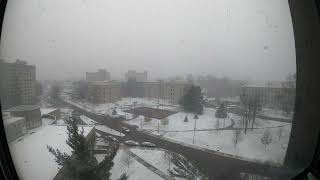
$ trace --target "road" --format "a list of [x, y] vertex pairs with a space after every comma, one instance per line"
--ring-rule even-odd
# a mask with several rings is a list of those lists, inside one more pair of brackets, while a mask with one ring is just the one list
[[288, 179], [288, 174], [286, 169], [282, 168], [271, 167], [265, 164], [256, 163], [234, 158], [229, 157], [218, 154], [213, 151], [206, 151], [190, 147], [177, 143], [165, 140], [136, 130], [137, 127], [131, 126], [127, 124], [122, 122], [121, 118], [113, 118], [101, 115], [97, 115], [93, 113], [86, 111], [71, 104], [67, 103], [63, 101], [66, 105], [70, 106], [83, 114], [96, 121], [102, 124], [121, 132], [123, 130], [120, 128], [124, 126], [130, 129], [130, 133], [127, 134], [121, 141], [130, 140], [134, 140], [140, 142], [140, 143], [145, 141], [154, 143], [158, 148], [162, 148], [180, 154], [196, 163], [199, 168], [203, 172], [211, 179], [216, 179], [231, 180], [240, 179], [239, 175], [241, 171], [244, 172], [262, 175], [272, 177], [276, 179]]

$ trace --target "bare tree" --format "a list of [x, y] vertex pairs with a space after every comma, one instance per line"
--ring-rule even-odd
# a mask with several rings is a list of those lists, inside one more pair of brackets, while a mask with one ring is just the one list
[[283, 134], [283, 127], [279, 127], [277, 131], [277, 133], [279, 140], [280, 140]]
[[261, 138], [261, 142], [264, 146], [265, 144], [265, 147], [271, 143], [272, 141], [272, 136], [268, 128], [264, 131], [264, 132]]
[[234, 132], [233, 140], [234, 144], [234, 146], [235, 148], [237, 144], [241, 139], [241, 129], [236, 129]]
[[242, 105], [243, 109], [242, 110], [242, 116], [243, 124], [245, 125], [245, 129], [244, 133], [246, 133], [248, 128], [248, 126], [250, 123], [251, 121], [251, 129], [253, 129], [254, 122], [256, 118], [256, 116], [258, 112], [261, 108], [261, 99], [259, 95], [249, 96], [244, 94], [240, 96], [240, 98]]

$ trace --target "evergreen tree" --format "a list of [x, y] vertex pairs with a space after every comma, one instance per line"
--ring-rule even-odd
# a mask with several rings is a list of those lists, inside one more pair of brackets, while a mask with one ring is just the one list
[[189, 87], [187, 91], [184, 96], [180, 99], [179, 103], [183, 108], [185, 111], [194, 113], [201, 114], [203, 113], [203, 96], [201, 90], [202, 89], [198, 86], [191, 85], [193, 86]]
[[215, 114], [215, 117], [220, 118], [226, 118], [227, 116], [226, 108], [225, 107], [223, 103], [221, 103], [217, 110]]
[[117, 113], [116, 109], [113, 109], [112, 114], [113, 115], [117, 115]]
[[186, 114], [184, 121], [184, 122], [188, 122], [188, 116]]
[[127, 180], [129, 176], [125, 173], [121, 175], [119, 179], [118, 177], [118, 180]]
[[105, 179], [109, 179], [111, 175], [110, 171], [113, 166], [113, 159], [116, 154], [118, 148], [117, 144], [112, 144], [109, 146], [109, 150], [105, 157], [105, 158], [102, 162], [98, 163], [94, 156], [92, 155], [90, 147], [87, 143], [85, 138], [83, 128], [79, 133], [78, 124], [78, 120], [75, 118], [70, 118], [68, 123], [67, 130], [68, 138], [66, 142], [72, 149], [72, 155], [70, 155], [63, 153], [58, 149], [54, 149], [48, 145], [47, 147], [49, 152], [55, 156], [55, 160], [58, 165], [63, 166], [62, 172], [61, 172], [63, 179], [78, 179], [76, 180], [95, 179], [99, 180]]

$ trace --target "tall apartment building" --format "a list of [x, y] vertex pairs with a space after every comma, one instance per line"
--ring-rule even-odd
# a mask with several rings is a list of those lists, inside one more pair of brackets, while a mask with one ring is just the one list
[[148, 80], [147, 75], [147, 71], [142, 72], [140, 73], [133, 70], [128, 70], [130, 71], [126, 72], [125, 76], [125, 80], [127, 81], [131, 79], [132, 80], [134, 80], [138, 82], [146, 82]]
[[4, 61], [5, 60], [0, 60], [0, 91], [1, 103], [4, 108], [9, 108], [13, 106], [19, 105], [21, 104], [26, 105], [35, 104], [36, 89], [35, 91], [36, 79], [35, 65], [29, 65], [23, 61], [17, 60], [13, 63], [9, 63]]
[[88, 85], [88, 97], [87, 97], [89, 101], [97, 104], [104, 103], [114, 102], [122, 98], [122, 87], [121, 83], [114, 81], [96, 81], [94, 82], [90, 82]]
[[111, 79], [111, 76], [109, 72], [104, 69], [100, 69], [96, 72], [86, 72], [86, 80], [89, 81], [106, 81]]

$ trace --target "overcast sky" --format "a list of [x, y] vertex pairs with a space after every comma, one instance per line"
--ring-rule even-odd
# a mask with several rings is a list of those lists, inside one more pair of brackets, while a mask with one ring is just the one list
[[1, 38], [0, 57], [8, 61], [21, 59], [37, 66], [37, 79], [60, 79], [80, 77], [84, 78], [86, 71], [94, 71], [99, 68], [104, 68], [111, 72], [112, 77], [122, 77], [127, 70], [132, 69], [140, 71], [146, 70], [152, 78], [191, 74], [211, 74], [221, 76], [228, 76], [235, 79], [251, 78], [253, 80], [282, 80], [288, 74], [296, 71], [294, 38], [290, 14], [287, 0], [10, 0], [7, 5]]

